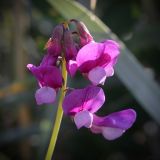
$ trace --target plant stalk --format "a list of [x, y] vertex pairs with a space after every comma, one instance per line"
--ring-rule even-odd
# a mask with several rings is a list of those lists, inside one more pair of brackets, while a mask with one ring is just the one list
[[46, 160], [51, 160], [52, 158], [52, 157], [55, 147], [58, 135], [61, 123], [61, 122], [63, 115], [62, 105], [64, 97], [65, 97], [66, 90], [67, 80], [66, 62], [64, 56], [62, 59], [62, 75], [64, 82], [62, 87], [61, 90], [58, 106], [56, 117], [53, 130], [52, 133], [49, 145], [45, 159]]

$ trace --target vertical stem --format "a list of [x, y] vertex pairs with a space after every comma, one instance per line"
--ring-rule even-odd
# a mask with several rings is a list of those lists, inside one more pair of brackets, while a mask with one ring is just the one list
[[66, 62], [64, 58], [62, 60], [62, 76], [64, 80], [64, 83], [61, 89], [60, 97], [57, 111], [55, 122], [53, 130], [50, 141], [46, 156], [45, 160], [51, 160], [53, 152], [54, 152], [56, 142], [58, 134], [60, 127], [61, 122], [63, 114], [62, 106], [63, 100], [65, 96], [67, 81], [67, 75], [66, 66]]

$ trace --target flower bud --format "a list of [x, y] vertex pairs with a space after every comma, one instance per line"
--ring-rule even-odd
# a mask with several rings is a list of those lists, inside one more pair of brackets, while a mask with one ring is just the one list
[[64, 35], [64, 46], [65, 56], [67, 61], [72, 59], [76, 59], [75, 58], [77, 54], [76, 44], [73, 39], [72, 33], [68, 30], [65, 30]]
[[46, 44], [45, 48], [47, 48], [48, 53], [54, 56], [59, 56], [61, 52], [62, 48], [61, 43], [63, 36], [63, 26], [64, 25], [60, 24], [56, 26], [53, 31], [52, 36], [48, 41]]
[[76, 25], [80, 38], [80, 46], [82, 47], [87, 44], [91, 42], [92, 40], [93, 42], [93, 38], [89, 31], [83, 22], [78, 21], [73, 19], [74, 20], [71, 20], [72, 23], [73, 21]]

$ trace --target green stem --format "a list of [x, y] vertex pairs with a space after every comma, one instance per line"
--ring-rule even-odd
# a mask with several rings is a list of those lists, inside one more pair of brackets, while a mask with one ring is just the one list
[[58, 134], [60, 127], [61, 122], [63, 114], [62, 106], [63, 100], [65, 96], [66, 91], [67, 79], [66, 63], [64, 57], [62, 60], [62, 74], [64, 81], [64, 83], [61, 89], [61, 90], [58, 106], [57, 113], [54, 126], [51, 137], [49, 145], [46, 156], [45, 160], [51, 160], [53, 152], [54, 152], [56, 142]]

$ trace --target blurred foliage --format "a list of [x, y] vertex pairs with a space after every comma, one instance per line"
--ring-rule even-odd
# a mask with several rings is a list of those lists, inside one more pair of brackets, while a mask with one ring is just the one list
[[[36, 81], [32, 76], [25, 68], [27, 63], [31, 63], [38, 64], [45, 51], [44, 46], [51, 34], [54, 26], [65, 19], [57, 12], [56, 8], [52, 8], [45, 0], [17, 0], [13, 1], [7, 0], [0, 0], [0, 38], [0, 69], [0, 160], [15, 160], [20, 159], [24, 160], [37, 159], [44, 159], [45, 152], [49, 139], [56, 108], [56, 104], [53, 106], [36, 106], [34, 98], [34, 93], [36, 89]], [[111, 160], [139, 160], [143, 159], [154, 160], [159, 160], [160, 155], [159, 151], [160, 145], [160, 128], [156, 122], [144, 111], [131, 94], [123, 85], [116, 76], [108, 80], [104, 88], [107, 97], [107, 101], [103, 108], [98, 114], [102, 115], [130, 107], [134, 108], [137, 112], [138, 116], [135, 125], [123, 136], [117, 140], [113, 141], [107, 141], [100, 135], [94, 135], [85, 128], [78, 130], [68, 117], [64, 117], [55, 152], [55, 159], [64, 160], [80, 159]], [[159, 84], [160, 81], [160, 64], [159, 66], [160, 51], [160, 1], [156, 0], [105, 0], [97, 0], [95, 12], [125, 43], [146, 68], [147, 71], [156, 79]], [[70, 86], [75, 87], [82, 87], [88, 83], [78, 74], [75, 78], [75, 80], [69, 81]], [[80, 0], [78, 1], [90, 9], [90, 0]]]

